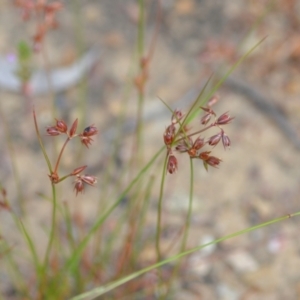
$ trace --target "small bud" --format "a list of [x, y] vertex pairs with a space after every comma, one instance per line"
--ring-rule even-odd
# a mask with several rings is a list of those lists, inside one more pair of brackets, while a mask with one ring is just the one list
[[216, 124], [219, 125], [225, 125], [231, 122], [234, 118], [235, 117], [230, 117], [228, 113], [229, 112], [227, 112], [223, 114], [217, 119]]
[[84, 189], [84, 185], [81, 179], [77, 179], [74, 186], [74, 190], [76, 190], [76, 195], [77, 197], [78, 193], [83, 193]]
[[83, 132], [82, 135], [86, 137], [92, 136], [97, 134], [98, 132], [97, 128], [95, 126], [91, 125], [91, 126], [86, 127]]
[[203, 160], [204, 161], [206, 161], [210, 156], [208, 155], [212, 152], [210, 151], [203, 151], [205, 152], [201, 152], [199, 156], [199, 158]]
[[176, 157], [172, 154], [170, 154], [168, 158], [167, 169], [167, 171], [171, 174], [175, 173], [176, 172], [178, 167], [178, 163]]
[[89, 148], [89, 144], [90, 146], [93, 140], [92, 138], [88, 136], [83, 136], [81, 133], [79, 136], [81, 140], [81, 143], [87, 147], [88, 148]]
[[195, 150], [199, 150], [200, 149], [204, 146], [205, 142], [204, 143], [204, 138], [198, 137], [195, 141], [193, 145], [193, 147]]
[[78, 123], [78, 119], [76, 119], [72, 125], [72, 126], [69, 132], [69, 136], [70, 138], [74, 136], [76, 133], [76, 131]]
[[205, 162], [209, 165], [213, 167], [217, 168], [220, 163], [222, 160], [218, 158], [213, 156], [209, 156], [209, 157]]
[[227, 149], [225, 148], [230, 148], [231, 142], [228, 136], [229, 135], [226, 135], [223, 131], [222, 138], [222, 142], [225, 150]]
[[57, 120], [56, 118], [56, 126], [55, 126], [58, 131], [62, 133], [66, 133], [68, 128], [67, 127], [66, 123], [62, 120]]
[[167, 127], [163, 136], [165, 145], [169, 145], [173, 142], [175, 135], [176, 128], [174, 124], [172, 124]]
[[56, 127], [47, 127], [46, 131], [47, 133], [47, 135], [52, 136], [57, 136], [61, 134], [62, 133], [58, 130], [57, 129]]
[[210, 120], [212, 115], [211, 113], [208, 113], [206, 114], [202, 117], [200, 121], [202, 125], [206, 125]]
[[97, 181], [96, 177], [95, 177], [91, 175], [86, 175], [88, 174], [80, 176], [81, 180], [87, 184], [92, 186], [97, 183]]
[[211, 146], [216, 146], [219, 142], [222, 136], [222, 130], [221, 132], [215, 135], [210, 137], [208, 141], [208, 144]]
[[87, 166], [86, 165], [84, 166], [79, 167], [75, 169], [74, 169], [72, 173], [69, 174], [72, 176], [73, 176], [77, 175], [83, 171]]

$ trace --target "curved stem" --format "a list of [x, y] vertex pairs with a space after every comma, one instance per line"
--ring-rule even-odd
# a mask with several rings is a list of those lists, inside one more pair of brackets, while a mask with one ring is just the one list
[[52, 194], [53, 200], [52, 211], [51, 224], [51, 228], [50, 235], [48, 243], [46, 250], [44, 261], [42, 269], [43, 277], [43, 281], [41, 289], [41, 295], [43, 295], [44, 290], [46, 286], [46, 271], [48, 270], [49, 260], [51, 250], [55, 236], [56, 226], [56, 219], [57, 203], [56, 190], [55, 185], [56, 184], [52, 183]]
[[166, 155], [166, 156], [162, 173], [162, 176], [160, 188], [160, 192], [158, 204], [157, 222], [156, 237], [156, 249], [157, 261], [158, 263], [161, 259], [160, 241], [161, 229], [161, 223], [162, 205], [163, 193], [164, 185], [166, 174], [166, 170], [168, 158], [168, 155]]
[[55, 167], [53, 173], [56, 174], [57, 172], [58, 167], [62, 156], [64, 150], [67, 144], [70, 140], [70, 138], [68, 137], [63, 146], [59, 154]]

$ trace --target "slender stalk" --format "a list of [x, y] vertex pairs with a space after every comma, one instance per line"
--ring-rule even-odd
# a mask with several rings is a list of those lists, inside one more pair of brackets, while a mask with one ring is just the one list
[[156, 234], [156, 240], [155, 244], [156, 248], [157, 261], [158, 263], [161, 259], [160, 239], [161, 233], [161, 224], [162, 206], [163, 194], [165, 178], [166, 176], [166, 170], [168, 158], [168, 156], [167, 154], [164, 162], [164, 166], [162, 171], [162, 175], [160, 189], [160, 193], [158, 203], [157, 217]]
[[[185, 222], [184, 227], [183, 237], [181, 245], [180, 250], [181, 253], [185, 251], [186, 249], [187, 240], [191, 221], [192, 211], [193, 196], [194, 184], [194, 175], [193, 160], [194, 159], [190, 158], [190, 185], [189, 200], [188, 209]], [[167, 284], [166, 292], [162, 299], [166, 299], [167, 297], [173, 282], [177, 275], [181, 265], [181, 260], [178, 259], [177, 263]]]
[[70, 138], [68, 137], [65, 142], [59, 154], [55, 167], [53, 173], [56, 174], [57, 172], [58, 167], [63, 153], [65, 148], [67, 144], [70, 140]]
[[44, 261], [42, 269], [43, 278], [42, 287], [40, 291], [42, 298], [46, 287], [47, 282], [46, 277], [47, 279], [47, 272], [46, 272], [48, 268], [50, 255], [51, 249], [55, 238], [56, 224], [56, 216], [57, 206], [56, 193], [55, 184], [51, 182], [52, 190], [52, 197], [53, 201], [52, 206], [51, 227], [50, 235], [44, 259]]
[[33, 109], [33, 115], [35, 128], [38, 140], [42, 151], [48, 167], [50, 174], [52, 174], [52, 167], [49, 158], [47, 154], [44, 146], [42, 141], [38, 126], [37, 122], [36, 115], [34, 108]]

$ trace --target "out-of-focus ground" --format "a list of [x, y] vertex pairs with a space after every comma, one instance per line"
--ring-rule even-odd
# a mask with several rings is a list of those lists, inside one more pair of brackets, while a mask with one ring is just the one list
[[[144, 140], [145, 157], [150, 158], [162, 145], [162, 134], [169, 121], [170, 116], [158, 97], [171, 104], [203, 86], [213, 70], [224, 72], [242, 55], [263, 38], [268, 37], [232, 75], [263, 94], [270, 103], [278, 108], [300, 137], [300, 2], [296, 0], [261, 1], [229, 0], [162, 0], [160, 27], [150, 68], [149, 84], [147, 85], [145, 111], [149, 113], [166, 111], [165, 115], [146, 124]], [[213, 152], [224, 159], [219, 169], [210, 168], [207, 173], [200, 162], [195, 161], [195, 192], [193, 214], [188, 246], [193, 247], [217, 238], [271, 219], [299, 211], [300, 173], [300, 162], [299, 151], [281, 130], [279, 126], [264, 113], [251, 104], [251, 100], [226, 84], [217, 92], [221, 99], [215, 108], [218, 115], [229, 110], [235, 121], [224, 128], [232, 141], [231, 149], [224, 151], [220, 145]], [[173, 299], [271, 299], [300, 299], [300, 266], [299, 217], [288, 220], [227, 241], [190, 256]], [[107, 142], [101, 134], [111, 127], [120, 111], [125, 92], [124, 84], [129, 80], [128, 72], [134, 49], [137, 32], [138, 5], [135, 1], [103, 0], [66, 3], [64, 10], [59, 13], [60, 30], [49, 34], [47, 52], [53, 65], [66, 64], [74, 57], [80, 45], [97, 47], [99, 51], [99, 63], [87, 81], [88, 109], [88, 125], [93, 122], [100, 130], [100, 136], [83, 159], [91, 166], [99, 166], [107, 154], [104, 150]], [[17, 166], [25, 199], [32, 212], [30, 218], [37, 235], [43, 230], [43, 220], [49, 213], [49, 204], [35, 198], [37, 193], [50, 193], [45, 163], [37, 146], [31, 115], [21, 96], [1, 92], [0, 105], [12, 138], [17, 161]], [[172, 238], [183, 223], [188, 201], [189, 175], [189, 160], [183, 156], [179, 161], [179, 169], [175, 175], [167, 176], [163, 219]], [[0, 54], [4, 56], [14, 51], [20, 39], [29, 39], [34, 27], [24, 26], [16, 10], [9, 1], [1, 0], [0, 5]], [[5, 142], [4, 123], [1, 119], [0, 180], [13, 200], [17, 194], [8, 148]], [[80, 88], [75, 88], [62, 95], [61, 115], [72, 121], [78, 114], [75, 108], [80, 104]], [[96, 189], [88, 189], [83, 196], [75, 198], [70, 187], [70, 193], [63, 198], [76, 206], [80, 206], [87, 216], [93, 212], [93, 196], [100, 192]], [[50, 97], [43, 96], [34, 100], [41, 128], [52, 123]], [[147, 1], [145, 44], [146, 51], [155, 30], [156, 18], [155, 1]], [[128, 118], [136, 114], [136, 93], [132, 90], [128, 106]], [[121, 157], [125, 159], [130, 155], [130, 143], [125, 141], [131, 136], [128, 132], [122, 145]], [[2, 212], [0, 218], [3, 236], [12, 221]], [[152, 261], [154, 254], [152, 249], [141, 254], [144, 260]], [[71, 151], [65, 162], [65, 168], [72, 167]], [[153, 213], [153, 228], [155, 221], [155, 204], [158, 198], [153, 198]], [[160, 172], [154, 174], [159, 182]], [[45, 145], [52, 147], [49, 138]], [[3, 276], [2, 286], [8, 280]], [[40, 56], [36, 61], [44, 64]], [[188, 110], [184, 105], [178, 108]], [[94, 170], [100, 174], [100, 168]]]

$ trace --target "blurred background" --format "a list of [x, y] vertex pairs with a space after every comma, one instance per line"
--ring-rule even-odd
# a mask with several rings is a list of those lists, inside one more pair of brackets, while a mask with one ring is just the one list
[[[218, 169], [209, 168], [207, 173], [200, 162], [195, 162], [195, 192], [192, 222], [188, 243], [189, 248], [271, 219], [299, 211], [300, 173], [300, 101], [300, 0], [265, 1], [261, 0], [162, 0], [160, 7], [155, 0], [146, 1], [145, 54], [149, 53], [159, 24], [145, 92], [145, 123], [143, 141], [146, 162], [163, 144], [162, 135], [170, 119], [170, 114], [158, 97], [173, 107], [186, 111], [211, 74], [215, 74], [211, 82], [215, 83], [219, 75], [223, 74], [243, 55], [257, 43], [266, 37], [262, 44], [239, 66], [217, 92], [220, 100], [214, 108], [219, 115], [227, 111], [236, 119], [224, 128], [231, 139], [231, 149], [224, 151], [220, 145], [213, 152], [224, 160]], [[78, 1], [63, 1], [64, 7], [58, 14], [59, 29], [47, 34], [47, 59], [51, 68], [68, 66], [92, 49], [97, 53], [95, 61], [82, 76], [82, 82], [57, 93], [48, 93], [32, 97], [41, 130], [53, 124], [51, 100], [55, 99], [59, 116], [70, 123], [77, 117], [82, 117], [81, 128], [93, 124], [101, 131], [90, 150], [83, 150], [80, 158], [100, 180], [110, 149], [111, 135], [123, 108], [122, 101], [128, 101], [125, 122], [128, 126], [121, 136], [117, 166], [121, 168], [130, 156], [132, 140], [131, 122], [137, 113], [137, 94], [134, 88], [128, 88], [134, 75], [133, 61], [137, 35], [138, 1], [124, 0]], [[288, 220], [227, 241], [191, 255], [186, 262], [173, 299], [300, 299], [300, 266], [299, 217]], [[18, 92], [9, 92], [2, 85], [0, 96], [1, 115], [0, 182], [15, 203], [20, 196], [14, 178], [18, 173], [23, 197], [30, 212], [33, 234], [38, 238], [46, 216], [49, 212], [49, 204], [36, 195], [50, 193], [46, 165], [38, 146], [32, 121], [31, 104]], [[164, 204], [163, 221], [167, 230], [164, 238], [168, 245], [182, 224], [188, 207], [189, 163], [187, 158], [181, 157], [177, 174], [167, 176]], [[35, 30], [35, 22], [24, 23], [17, 8], [10, 1], [0, 0], [0, 55], [4, 60], [16, 53], [18, 43], [22, 40], [30, 42]], [[90, 224], [95, 213], [93, 208], [95, 200], [101, 192], [101, 181], [98, 187], [87, 189], [84, 195], [75, 198], [70, 182], [64, 182], [63, 200], [72, 203], [74, 211], [81, 211], [85, 223]], [[156, 206], [159, 188], [151, 197], [148, 215], [149, 228], [155, 229]], [[11, 220], [4, 214], [0, 217], [3, 234], [9, 233], [13, 241], [18, 245], [18, 235], [9, 231]], [[155, 260], [155, 251], [146, 248], [141, 254], [141, 260], [146, 263]], [[74, 149], [72, 145], [64, 160], [64, 168], [72, 170]], [[45, 58], [38, 54], [33, 57], [34, 71], [45, 67]], [[113, 171], [110, 189], [114, 191], [114, 179], [118, 177], [118, 171]], [[4, 276], [1, 284], [2, 290], [6, 291], [8, 283]], [[161, 174], [159, 169], [151, 174], [157, 177], [158, 187]], [[46, 146], [51, 148], [52, 140], [43, 136]], [[13, 168], [10, 153], [15, 152], [15, 165]], [[86, 113], [81, 115], [80, 105], [86, 105]], [[8, 131], [12, 148], [8, 144]]]

